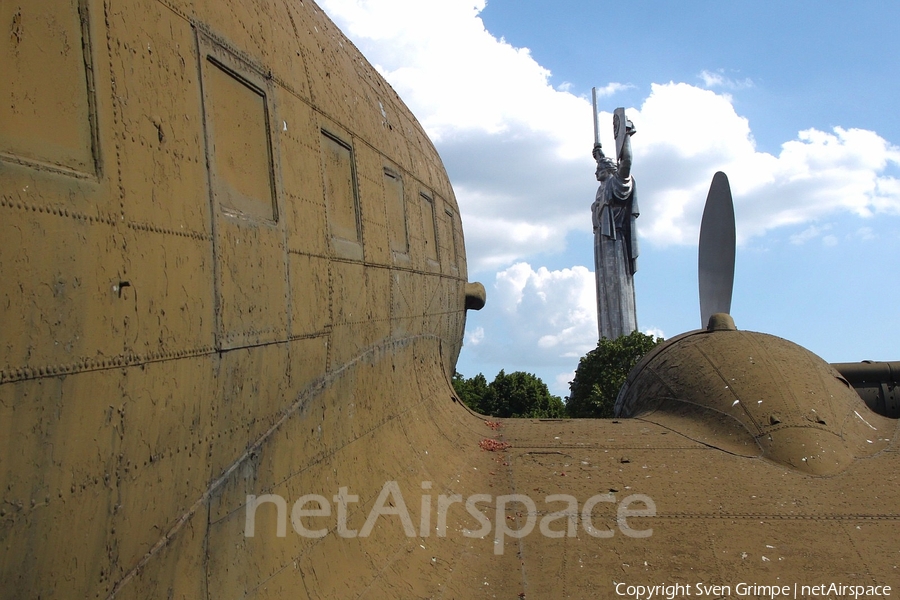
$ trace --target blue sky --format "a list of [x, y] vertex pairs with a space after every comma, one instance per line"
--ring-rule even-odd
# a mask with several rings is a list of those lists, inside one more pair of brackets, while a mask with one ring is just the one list
[[777, 152], [779, 145], [804, 128], [814, 127], [825, 130], [836, 125], [871, 129], [896, 142], [900, 129], [892, 107], [900, 92], [900, 7], [891, 1], [834, 2], [806, 1], [671, 2], [662, 0], [621, 3], [580, 0], [560, 0], [552, 3], [527, 0], [490, 0], [480, 15], [488, 30], [514, 45], [528, 47], [537, 61], [553, 71], [550, 83], [572, 82], [578, 91], [609, 81], [631, 82], [636, 88], [615, 98], [629, 105], [638, 105], [646, 95], [648, 84], [672, 81], [699, 84], [701, 71], [718, 72], [735, 81], [749, 81], [753, 84], [733, 94], [736, 110], [754, 124], [754, 135], [762, 151]]
[[716, 169], [728, 173], [734, 195], [739, 240], [732, 312], [738, 328], [766, 332], [798, 342], [829, 361], [900, 360], [898, 300], [900, 296], [900, 120], [894, 107], [900, 94], [900, 5], [895, 2], [660, 2], [619, 3], [573, 0], [324, 0], [320, 4], [401, 95], [425, 127], [445, 162], [463, 217], [470, 277], [486, 286], [489, 300], [483, 311], [469, 314], [465, 344], [457, 369], [468, 377], [482, 371], [490, 380], [500, 369], [536, 372], [562, 397], [580, 356], [597, 344], [590, 207], [597, 184], [593, 176], [590, 89], [600, 87], [601, 137], [611, 149], [611, 111], [622, 105], [636, 125], [634, 175], [639, 189], [641, 254], [636, 283], [639, 328], [669, 337], [700, 326], [697, 293], [697, 236], [705, 194]]

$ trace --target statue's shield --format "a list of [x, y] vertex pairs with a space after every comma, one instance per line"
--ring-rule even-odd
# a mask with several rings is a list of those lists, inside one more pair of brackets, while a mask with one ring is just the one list
[[613, 121], [615, 139], [616, 153], [617, 161], [621, 156], [622, 150], [627, 134], [627, 121], [623, 107], [620, 107], [614, 110]]

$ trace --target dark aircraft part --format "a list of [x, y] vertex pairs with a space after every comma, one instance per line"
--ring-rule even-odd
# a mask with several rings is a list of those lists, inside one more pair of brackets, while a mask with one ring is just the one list
[[888, 446], [895, 427], [893, 422], [868, 410], [859, 397], [835, 369], [813, 353], [787, 340], [761, 333], [738, 331], [729, 315], [715, 314], [707, 329], [689, 332], [671, 339], [646, 355], [629, 374], [616, 402], [616, 417], [638, 417], [667, 427], [689, 438], [740, 456], [765, 458], [810, 475], [832, 475], [843, 471], [857, 458], [871, 455]]
[[870, 409], [881, 415], [893, 418], [900, 418], [900, 389], [897, 384], [900, 380], [900, 361], [865, 361], [857, 363], [833, 363], [832, 365], [853, 387]]
[[735, 259], [735, 219], [731, 192], [727, 177], [723, 172], [716, 172], [712, 180], [702, 217], [699, 242], [698, 273], [701, 317], [701, 326], [706, 326], [711, 315], [718, 313], [730, 313], [733, 287]]
[[484, 306], [486, 302], [486, 292], [483, 284], [477, 282], [472, 283], [467, 283], [465, 287], [465, 292], [466, 296], [465, 301], [465, 308], [468, 310], [481, 310]]

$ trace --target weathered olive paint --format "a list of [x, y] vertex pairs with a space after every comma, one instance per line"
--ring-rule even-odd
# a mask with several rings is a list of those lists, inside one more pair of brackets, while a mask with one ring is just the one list
[[[440, 159], [415, 118], [386, 83], [312, 2], [243, 2], [43, 0], [1, 4], [3, 81], [11, 96], [0, 107], [0, 332], [0, 549], [0, 597], [233, 597], [255, 589], [288, 559], [241, 535], [245, 494], [332, 491], [329, 481], [339, 467], [343, 483], [359, 481], [358, 448], [385, 458], [366, 471], [374, 483], [358, 487], [367, 494], [384, 480], [418, 478], [392, 448], [400, 438], [450, 455], [455, 450], [434, 421], [453, 394], [449, 383], [464, 331], [467, 275], [458, 207]], [[433, 424], [404, 435], [405, 419]], [[450, 473], [429, 475], [446, 486]], [[433, 202], [423, 217], [422, 193]], [[332, 585], [318, 573], [320, 591]], [[403, 193], [387, 206], [385, 194]], [[385, 185], [386, 167], [396, 183]]]
[[637, 417], [669, 427], [675, 431], [739, 456], [763, 457], [795, 470], [815, 476], [834, 475], [848, 469], [857, 458], [870, 456], [889, 448], [897, 422], [870, 411], [860, 397], [832, 366], [802, 347], [772, 335], [737, 330], [730, 315], [718, 313], [710, 316], [708, 328], [677, 336], [650, 351], [631, 371], [618, 397], [615, 408], [617, 417]]

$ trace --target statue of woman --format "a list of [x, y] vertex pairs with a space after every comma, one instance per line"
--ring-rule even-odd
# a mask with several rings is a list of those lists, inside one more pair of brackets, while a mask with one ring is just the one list
[[632, 156], [630, 138], [636, 131], [630, 121], [625, 120], [622, 111], [625, 129], [617, 161], [605, 156], [599, 143], [595, 143], [592, 154], [597, 162], [596, 178], [600, 183], [592, 208], [597, 293], [599, 336], [612, 339], [629, 334], [637, 329], [633, 276], [637, 269], [638, 245], [635, 222], [639, 214], [634, 181], [631, 175]]

